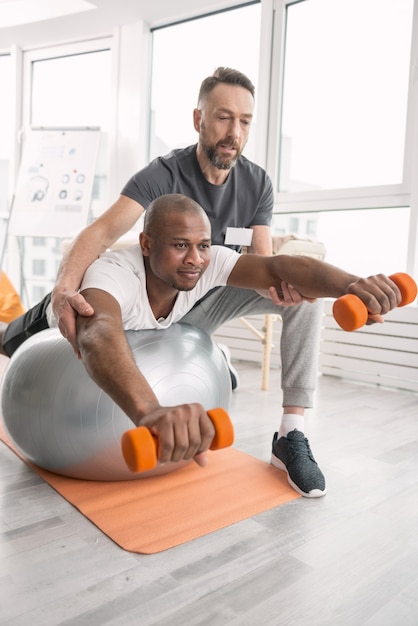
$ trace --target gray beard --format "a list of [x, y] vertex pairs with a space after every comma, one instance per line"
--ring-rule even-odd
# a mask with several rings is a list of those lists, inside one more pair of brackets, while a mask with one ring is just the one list
[[208, 158], [211, 164], [218, 169], [223, 170], [229, 170], [234, 167], [239, 157], [239, 155], [235, 158], [231, 160], [224, 159], [219, 157], [216, 152], [216, 148], [210, 146], [202, 145], [203, 150]]

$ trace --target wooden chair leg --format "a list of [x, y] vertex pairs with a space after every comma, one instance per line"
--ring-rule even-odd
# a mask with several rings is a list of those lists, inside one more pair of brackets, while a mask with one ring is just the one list
[[273, 320], [274, 316], [271, 314], [267, 314], [265, 317], [265, 324], [263, 329], [264, 333], [263, 342], [262, 340], [263, 346], [262, 366], [261, 387], [262, 390], [268, 390], [269, 386], [270, 364], [271, 355], [271, 351], [273, 346], [272, 340], [273, 334]]

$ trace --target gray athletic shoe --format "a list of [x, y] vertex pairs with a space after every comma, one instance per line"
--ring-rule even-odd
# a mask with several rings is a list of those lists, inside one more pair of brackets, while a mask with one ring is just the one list
[[272, 452], [271, 463], [277, 468], [287, 472], [288, 482], [297, 492], [303, 496], [311, 498], [320, 497], [326, 494], [325, 478], [315, 460], [309, 445], [308, 440], [301, 431], [294, 429], [285, 437], [278, 438], [278, 432], [274, 434], [272, 445]]

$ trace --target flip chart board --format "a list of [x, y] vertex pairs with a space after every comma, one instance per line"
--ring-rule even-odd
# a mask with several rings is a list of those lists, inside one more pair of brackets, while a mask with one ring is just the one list
[[10, 217], [9, 234], [19, 236], [64, 237], [72, 237], [86, 226], [91, 200], [101, 130], [96, 129], [33, 129], [24, 143], [22, 159]]

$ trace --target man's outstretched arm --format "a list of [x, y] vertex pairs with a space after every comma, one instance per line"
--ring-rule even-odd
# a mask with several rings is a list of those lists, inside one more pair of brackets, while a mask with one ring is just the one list
[[283, 282], [293, 285], [305, 298], [310, 299], [325, 297], [337, 298], [348, 293], [358, 296], [364, 303], [372, 316], [378, 316], [383, 315], [398, 305], [401, 300], [401, 294], [395, 283], [389, 278], [381, 274], [366, 278], [362, 278], [329, 264], [310, 257], [282, 255], [271, 257], [265, 257], [252, 255], [247, 257], [244, 255], [239, 258], [228, 279], [228, 285], [253, 289], [262, 289], [274, 284], [278, 290]]
[[148, 383], [137, 367], [123, 328], [120, 307], [117, 301], [107, 292], [97, 289], [87, 289], [82, 292], [86, 300], [94, 308], [94, 316], [77, 318], [77, 335], [78, 347], [84, 364], [89, 375], [116, 403], [125, 412], [135, 425], [147, 426], [159, 439], [159, 462], [175, 462], [194, 458], [201, 465], [206, 465], [206, 455], [199, 456], [209, 448], [215, 432], [213, 425], [202, 405], [195, 403], [162, 408]]

